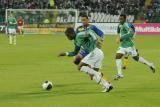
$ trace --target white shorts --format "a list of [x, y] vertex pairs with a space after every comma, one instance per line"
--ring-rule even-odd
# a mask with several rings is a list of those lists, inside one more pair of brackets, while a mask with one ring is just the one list
[[120, 53], [127, 56], [127, 55], [131, 55], [133, 57], [138, 55], [137, 51], [136, 51], [135, 47], [130, 47], [126, 48], [120, 47], [119, 48], [116, 53]]
[[102, 62], [104, 58], [104, 55], [101, 49], [97, 48], [95, 48], [95, 49], [82, 59], [82, 62], [89, 65], [93, 68], [101, 68]]
[[8, 32], [10, 34], [16, 34], [16, 29], [10, 29], [9, 27]]
[[23, 26], [18, 26], [18, 29], [21, 30], [23, 29]]

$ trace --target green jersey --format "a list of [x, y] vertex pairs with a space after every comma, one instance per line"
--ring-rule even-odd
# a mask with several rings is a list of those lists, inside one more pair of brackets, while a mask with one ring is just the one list
[[74, 51], [68, 53], [68, 56], [74, 56], [81, 50], [83, 50], [87, 53], [89, 53], [93, 51], [96, 47], [97, 35], [93, 30], [90, 29], [77, 33], [74, 41], [75, 47]]
[[15, 18], [14, 17], [10, 17], [9, 19], [8, 17], [8, 28], [11, 29], [16, 29], [16, 26], [17, 22]]
[[77, 33], [75, 40], [75, 45], [82, 48], [84, 50], [89, 53], [95, 49], [96, 47], [97, 34], [92, 30], [90, 29], [87, 30], [82, 32]]
[[134, 40], [134, 32], [131, 28], [129, 23], [124, 23], [123, 25], [121, 24], [118, 26], [119, 30], [120, 39], [121, 43], [120, 42], [120, 47], [126, 48], [129, 47], [133, 47], [134, 45], [133, 38]]

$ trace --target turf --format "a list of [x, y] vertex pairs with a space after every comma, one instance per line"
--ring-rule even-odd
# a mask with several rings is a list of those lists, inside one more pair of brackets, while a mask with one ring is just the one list
[[[0, 38], [0, 107], [160, 107], [160, 74], [159, 70], [160, 58], [160, 36], [137, 36], [136, 40], [136, 46], [139, 50], [141, 56], [155, 63], [157, 69], [155, 75], [150, 71], [147, 66], [138, 63], [129, 58], [129, 64], [128, 69], [123, 71], [124, 73], [124, 78], [119, 81], [114, 81], [113, 78], [116, 73], [116, 67], [114, 57], [118, 46], [115, 42], [115, 36], [107, 36], [104, 42], [103, 49], [105, 56], [102, 69], [107, 77], [112, 83], [115, 89], [109, 93], [101, 93], [102, 88], [93, 81], [90, 81], [89, 77], [85, 74], [78, 71], [76, 66], [72, 62], [74, 58], [68, 57], [57, 57], [58, 53], [65, 51], [69, 51], [73, 49], [73, 43], [69, 41], [61, 34], [55, 34], [53, 35], [25, 35], [24, 37], [18, 36], [16, 46], [8, 46], [8, 37], [1, 35]], [[53, 91], [46, 91], [42, 90], [41, 85], [44, 80], [49, 80], [53, 82], [54, 86]]]

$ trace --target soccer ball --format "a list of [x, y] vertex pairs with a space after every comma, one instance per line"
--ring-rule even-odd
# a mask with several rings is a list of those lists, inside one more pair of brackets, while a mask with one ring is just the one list
[[45, 90], [50, 90], [54, 87], [53, 86], [52, 82], [48, 81], [46, 81], [42, 84], [42, 88]]

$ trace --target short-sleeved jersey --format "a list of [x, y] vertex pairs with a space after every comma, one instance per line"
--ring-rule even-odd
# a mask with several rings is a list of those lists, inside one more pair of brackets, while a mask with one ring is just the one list
[[[128, 23], [129, 26], [133, 31], [135, 34], [135, 27], [132, 23]], [[117, 30], [118, 35], [120, 32], [120, 28], [121, 24], [119, 24]]]
[[129, 23], [124, 23], [123, 25], [121, 24], [118, 26], [117, 33], [119, 33], [121, 40], [120, 47], [125, 47], [123, 48], [132, 47], [134, 46], [134, 42], [133, 41], [134, 37], [135, 29], [133, 25]]
[[16, 28], [17, 24], [16, 26], [17, 23], [16, 19], [14, 17], [10, 17], [9, 19], [8, 17], [8, 28], [11, 29], [16, 29]]
[[86, 29], [88, 30], [82, 31], [76, 34], [75, 43], [76, 46], [80, 47], [88, 53], [89, 53], [95, 49], [96, 47], [97, 34], [92, 30], [90, 29]]

